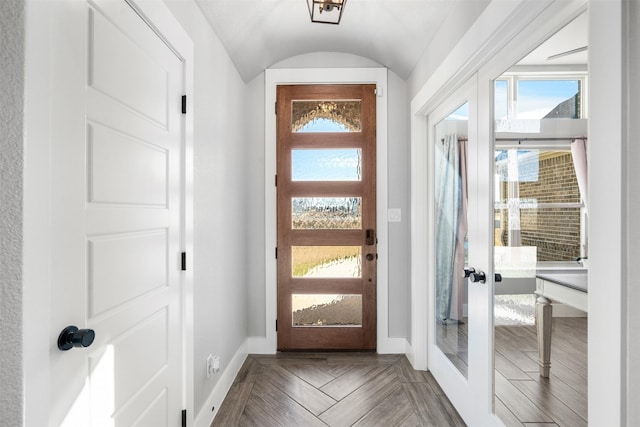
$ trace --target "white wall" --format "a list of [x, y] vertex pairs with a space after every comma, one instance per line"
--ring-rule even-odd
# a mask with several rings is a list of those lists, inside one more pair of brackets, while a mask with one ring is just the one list
[[246, 85], [246, 116], [251, 125], [247, 127], [248, 134], [247, 139], [247, 198], [248, 213], [247, 224], [248, 239], [246, 257], [250, 262], [248, 272], [248, 336], [266, 337], [266, 326], [265, 324], [266, 313], [265, 260], [264, 252], [265, 244], [265, 196], [264, 192], [265, 162], [265, 153], [264, 140], [265, 118], [264, 109], [265, 87], [264, 72], [260, 74]]
[[[228, 365], [247, 337], [247, 271], [251, 269], [251, 260], [247, 255], [248, 232], [247, 181], [248, 160], [247, 129], [252, 126], [245, 113], [245, 85], [218, 38], [204, 18], [198, 6], [192, 0], [167, 0], [166, 3], [194, 42], [194, 88], [193, 93], [194, 135], [194, 250], [193, 258], [194, 284], [194, 400], [195, 413], [212, 410], [203, 407]], [[221, 372], [206, 379], [206, 359], [209, 354], [219, 355], [221, 363]]]
[[413, 99], [429, 78], [440, 65], [441, 61], [445, 59], [471, 26], [482, 13], [491, 0], [476, 0], [472, 1], [459, 1], [452, 12], [440, 27], [436, 35], [427, 47], [407, 80], [409, 100]]
[[[409, 248], [409, 161], [408, 102], [405, 82], [389, 69], [388, 77], [388, 207], [402, 209], [402, 223], [389, 223], [389, 325], [388, 336], [402, 338], [409, 337], [409, 315], [410, 285], [408, 276], [410, 259]], [[252, 125], [249, 129], [248, 148], [248, 160], [255, 169], [250, 172], [248, 189], [249, 209], [249, 221], [248, 228], [252, 234], [247, 256], [251, 261], [252, 269], [249, 274], [249, 336], [266, 337], [266, 328], [275, 325], [264, 325], [265, 311], [265, 273], [264, 256], [265, 217], [264, 192], [264, 97], [265, 89], [264, 72], [247, 84], [247, 113]], [[326, 52], [318, 52], [290, 58], [273, 65], [273, 69], [292, 68], [346, 68], [375, 67], [380, 65], [369, 59], [347, 54]]]
[[628, 426], [640, 425], [640, 407], [637, 403], [637, 399], [640, 394], [640, 339], [640, 312], [637, 308], [640, 303], [640, 280], [634, 267], [640, 258], [640, 193], [640, 171], [637, 166], [640, 161], [640, 106], [640, 83], [637, 78], [640, 74], [640, 16], [640, 1], [628, 1], [623, 12], [626, 19], [622, 26], [623, 34], [627, 34], [623, 45], [626, 49], [626, 65], [623, 53], [623, 84], [627, 86], [623, 93], [627, 95], [623, 102], [623, 112], [626, 105], [626, 114], [623, 118], [623, 140], [626, 163], [623, 167], [625, 187], [623, 193], [626, 199], [626, 208], [623, 233], [626, 237], [626, 263], [623, 272], [623, 279], [626, 283], [626, 298], [624, 294], [623, 301], [626, 299], [626, 329], [627, 347], [624, 356], [626, 360], [626, 420]]
[[410, 301], [411, 297], [410, 280], [411, 251], [410, 226], [411, 222], [410, 213], [410, 133], [409, 100], [407, 96], [407, 87], [405, 81], [391, 71], [388, 71], [388, 151], [387, 155], [388, 167], [388, 208], [401, 210], [401, 222], [392, 222], [388, 223], [389, 255], [389, 337], [406, 338], [410, 341], [411, 333], [411, 310]]
[[20, 0], [2, 0], [0, 4], [0, 258], [0, 349], [0, 411], [3, 425], [10, 426], [22, 425], [23, 368], [22, 315], [22, 278], [23, 194], [23, 127], [24, 55], [24, 2]]

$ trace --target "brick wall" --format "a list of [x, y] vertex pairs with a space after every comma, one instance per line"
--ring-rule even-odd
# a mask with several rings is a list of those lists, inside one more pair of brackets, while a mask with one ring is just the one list
[[[521, 209], [520, 214], [521, 237], [523, 246], [537, 246], [537, 261], [571, 261], [580, 255], [580, 208], [550, 208], [548, 209]], [[580, 196], [570, 152], [557, 155], [549, 155], [541, 152], [538, 181], [532, 182], [521, 182], [519, 188], [520, 200], [535, 199], [539, 203], [580, 203]], [[507, 236], [508, 214], [507, 210], [500, 210], [500, 237], [503, 245], [507, 245]]]

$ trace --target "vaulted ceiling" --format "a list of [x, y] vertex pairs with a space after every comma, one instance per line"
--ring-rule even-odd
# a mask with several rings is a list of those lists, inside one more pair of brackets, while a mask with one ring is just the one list
[[341, 52], [365, 57], [389, 68], [401, 77], [406, 79], [444, 21], [460, 2], [474, 0], [347, 0], [340, 25], [311, 23], [306, 0], [196, 0], [228, 52], [245, 81], [251, 80], [263, 70], [280, 61], [293, 56], [315, 52]]
[[[223, 44], [244, 80], [248, 82], [264, 70], [283, 60], [299, 55], [317, 52], [338, 52], [364, 57], [389, 68], [402, 78], [406, 80], [439, 30], [446, 34], [453, 32], [445, 26], [456, 25], [456, 15], [475, 8], [477, 14], [483, 10], [477, 7], [480, 3], [487, 4], [487, 0], [347, 0], [341, 23], [337, 26], [310, 22], [307, 0], [195, 0]], [[577, 19], [521, 61], [520, 65], [555, 65], [586, 64], [587, 23], [586, 15]], [[548, 58], [559, 53], [565, 53], [557, 58]], [[578, 48], [580, 52], [566, 53]]]

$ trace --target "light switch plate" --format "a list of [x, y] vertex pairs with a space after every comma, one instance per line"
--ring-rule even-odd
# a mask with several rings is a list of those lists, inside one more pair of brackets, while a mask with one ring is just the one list
[[397, 208], [393, 208], [395, 209], [388, 209], [388, 222], [401, 222], [401, 209]]

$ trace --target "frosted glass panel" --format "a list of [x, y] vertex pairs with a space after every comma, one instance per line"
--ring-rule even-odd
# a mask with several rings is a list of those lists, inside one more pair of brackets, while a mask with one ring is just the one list
[[292, 101], [292, 132], [301, 133], [324, 132], [361, 132], [361, 100], [344, 100], [340, 101], [330, 100]]
[[318, 327], [337, 326], [362, 327], [362, 295], [316, 295], [294, 294], [292, 297], [292, 325], [298, 327]]
[[359, 181], [361, 178], [361, 159], [362, 155], [360, 149], [297, 149], [292, 151], [292, 181]]
[[362, 229], [362, 209], [361, 207], [362, 199], [359, 197], [325, 198], [292, 198], [292, 229]]
[[361, 278], [361, 246], [292, 246], [292, 277], [319, 278]]

